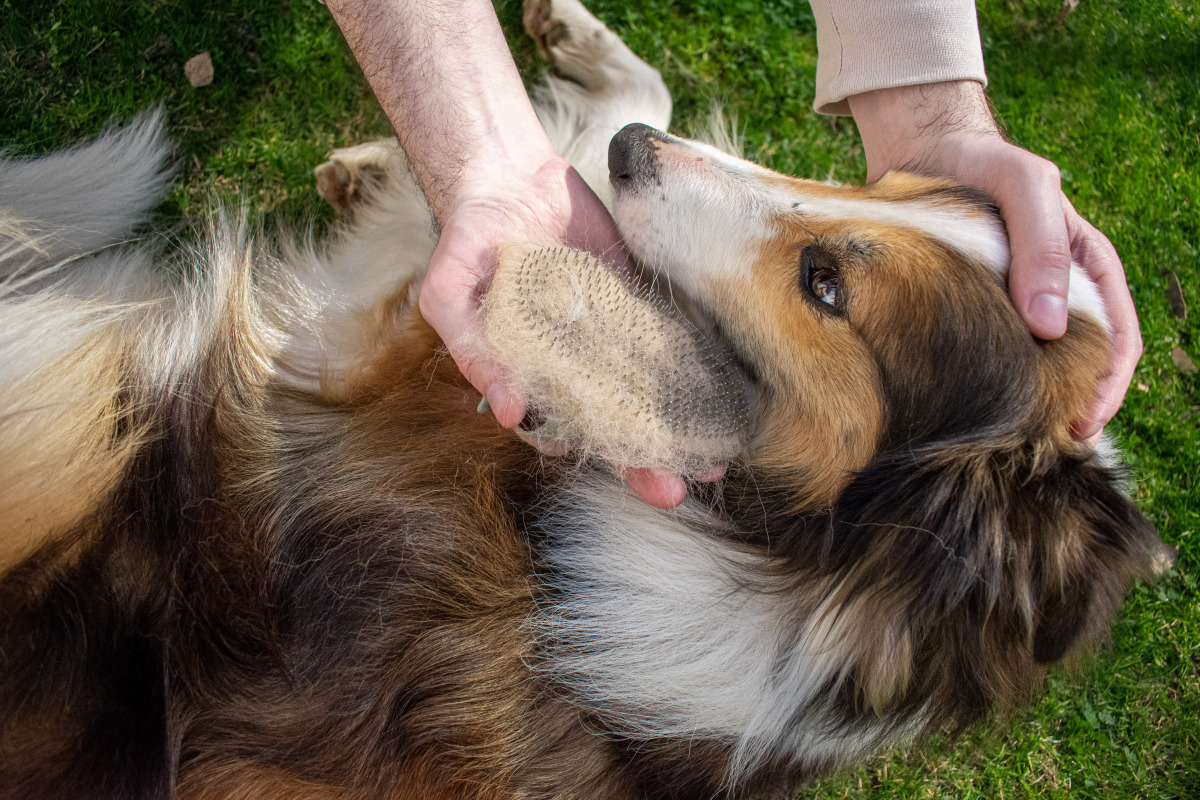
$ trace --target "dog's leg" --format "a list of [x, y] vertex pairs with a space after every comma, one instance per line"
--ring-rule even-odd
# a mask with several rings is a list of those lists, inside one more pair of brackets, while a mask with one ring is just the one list
[[330, 151], [327, 161], [314, 168], [318, 194], [339, 211], [354, 210], [353, 218], [330, 243], [323, 266], [322, 292], [327, 293], [335, 282], [339, 303], [357, 304], [374, 301], [388, 287], [420, 279], [436, 242], [432, 216], [402, 148], [396, 139], [374, 141]]
[[665, 130], [670, 124], [671, 97], [657, 70], [638, 58], [624, 43], [577, 0], [525, 0], [524, 25], [541, 53], [552, 61], [563, 77], [547, 76], [546, 82], [534, 91], [535, 108], [556, 149], [570, 161], [606, 203], [611, 193], [607, 178], [607, 151], [609, 139], [627, 123], [640, 122]]
[[416, 315], [415, 297], [436, 242], [433, 219], [399, 142], [389, 138], [331, 151], [326, 161], [314, 168], [317, 192], [339, 212], [352, 211], [322, 247], [290, 253], [285, 259], [291, 268], [291, 279], [304, 297], [304, 304], [313, 311], [302, 324], [291, 325], [278, 357], [280, 376], [298, 388], [336, 393], [344, 388], [345, 375], [354, 365], [369, 359], [382, 338], [375, 322]]
[[[649, 90], [657, 93], [651, 111], [670, 116], [670, 98], [658, 72], [633, 53], [618, 36], [587, 10], [579, 0], [525, 0], [524, 23], [527, 32], [534, 40], [542, 56], [552, 61], [558, 71], [596, 95], [618, 95]], [[660, 120], [665, 126], [669, 119]]]

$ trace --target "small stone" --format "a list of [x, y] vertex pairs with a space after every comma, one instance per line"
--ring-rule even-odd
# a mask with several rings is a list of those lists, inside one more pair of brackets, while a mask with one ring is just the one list
[[193, 87], [202, 87], [213, 83], [214, 73], [210, 53], [206, 51], [191, 58], [184, 64], [184, 73]]
[[1172, 351], [1172, 359], [1177, 369], [1186, 374], [1196, 374], [1197, 368], [1186, 352], [1176, 345]]

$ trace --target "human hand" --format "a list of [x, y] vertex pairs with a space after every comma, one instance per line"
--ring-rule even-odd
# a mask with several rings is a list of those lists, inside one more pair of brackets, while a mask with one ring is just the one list
[[1072, 260], [1097, 283], [1111, 325], [1113, 354], [1110, 366], [1085, 417], [1073, 423], [1073, 435], [1094, 445], [1104, 425], [1118, 412], [1143, 348], [1139, 328], [1120, 258], [1107, 238], [1079, 216], [1063, 192], [1057, 166], [1002, 139], [981, 86], [972, 80], [875, 90], [848, 98], [862, 137], [868, 164], [868, 180], [876, 180], [889, 170], [907, 168], [948, 177], [985, 192], [995, 200], [1008, 228], [1011, 252], [1009, 290], [1015, 305], [1034, 335], [1043, 339], [1059, 338], [1066, 330], [1068, 281]]
[[[505, 368], [481, 355], [482, 332], [478, 312], [480, 298], [496, 268], [497, 247], [504, 242], [560, 243], [597, 254], [616, 267], [634, 270], [609, 213], [575, 170], [563, 158], [550, 154], [544, 162], [524, 173], [518, 168], [501, 179], [477, 175], [463, 182], [442, 217], [442, 233], [420, 293], [421, 312], [439, 334], [465, 377], [483, 394], [501, 426], [515, 428], [528, 441], [550, 455], [561, 455], [566, 449], [554, 443], [548, 447], [520, 425], [526, 414], [525, 400], [512, 390]], [[621, 472], [629, 487], [649, 505], [669, 509], [681, 503], [686, 491], [682, 477], [658, 470], [640, 469]]]

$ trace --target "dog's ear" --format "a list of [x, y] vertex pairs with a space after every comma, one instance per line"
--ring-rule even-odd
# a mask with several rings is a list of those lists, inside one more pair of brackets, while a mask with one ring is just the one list
[[1026, 486], [1017, 487], [1009, 512], [1010, 526], [1016, 536], [1028, 537], [1022, 546], [1031, 554], [1036, 601], [1033, 625], [1033, 657], [1040, 663], [1058, 662], [1074, 650], [1106, 637], [1111, 621], [1133, 579], [1148, 580], [1162, 575], [1173, 561], [1173, 554], [1124, 491], [1125, 476], [1093, 459], [1058, 456]]
[[[836, 575], [838, 607], [867, 610], [861, 618], [889, 635], [868, 634], [871, 642], [904, 641], [904, 652], [886, 652], [865, 640], [851, 677], [875, 710], [925, 708], [938, 721], [964, 724], [996, 708], [1017, 703], [1040, 684], [1043, 667], [1102, 639], [1131, 581], [1160, 573], [1165, 549], [1155, 529], [1121, 491], [1121, 477], [1084, 452], [1065, 453], [1049, 445], [962, 440], [880, 455], [852, 481], [833, 509], [823, 552], [816, 557], [823, 573]], [[870, 687], [886, 684], [876, 674], [896, 675], [896, 657], [907, 657], [908, 686], [891, 688], [881, 704]]]

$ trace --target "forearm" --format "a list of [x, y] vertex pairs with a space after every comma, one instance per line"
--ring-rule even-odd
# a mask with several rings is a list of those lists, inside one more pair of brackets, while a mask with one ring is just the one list
[[397, 133], [439, 224], [444, 221], [465, 192], [511, 179], [514, 170], [531, 174], [555, 154], [532, 108], [489, 0], [469, 0], [448, 4], [426, 0], [329, 0], [327, 4]]

